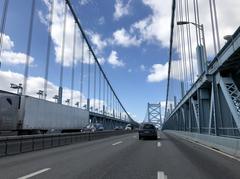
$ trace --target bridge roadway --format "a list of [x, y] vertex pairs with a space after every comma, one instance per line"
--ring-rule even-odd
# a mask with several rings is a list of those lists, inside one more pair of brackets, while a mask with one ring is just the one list
[[199, 145], [168, 134], [160, 133], [160, 139], [156, 140], [144, 140], [139, 141], [137, 137], [137, 133], [118, 136], [116, 136], [99, 140], [82, 143], [45, 150], [0, 158], [0, 178], [11, 179], [22, 177], [21, 179], [25, 179], [29, 177], [35, 178], [54, 179], [68, 178], [89, 179], [152, 179], [161, 178], [162, 171], [170, 179], [240, 179], [240, 162], [224, 155], [206, 148]]

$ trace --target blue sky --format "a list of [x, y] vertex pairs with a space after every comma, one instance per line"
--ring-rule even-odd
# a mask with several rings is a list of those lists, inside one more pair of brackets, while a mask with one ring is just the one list
[[[138, 122], [144, 119], [148, 102], [155, 103], [166, 100], [166, 83], [168, 62], [171, 9], [171, 1], [155, 0], [72, 0], [72, 4], [84, 30], [107, 76], [121, 101], [127, 110]], [[10, 1], [5, 29], [3, 36], [3, 42], [1, 59], [2, 65], [0, 73], [1, 78], [1, 89], [5, 90], [9, 90], [9, 83], [22, 81], [26, 56], [28, 29], [30, 18], [30, 9], [32, 0], [22, 0], [20, 1]], [[36, 89], [42, 89], [43, 82], [47, 40], [48, 36], [49, 0], [37, 0], [34, 15], [34, 22], [32, 44], [30, 56], [30, 63], [28, 93], [30, 95], [36, 96]], [[61, 48], [61, 27], [63, 15], [63, 0], [55, 0], [55, 22], [53, 25], [53, 34], [51, 38], [50, 64], [49, 77], [49, 94], [55, 95], [59, 80]], [[72, 48], [73, 27], [71, 20], [67, 20], [67, 39], [66, 46], [64, 74], [64, 79], [65, 95], [69, 97], [71, 80], [71, 53], [69, 52]], [[239, 23], [238, 19], [234, 19], [227, 21], [223, 16], [220, 25], [225, 27], [220, 34], [232, 33]], [[76, 98], [80, 98], [78, 92], [80, 86], [77, 82], [79, 78], [78, 72], [81, 68], [76, 64], [76, 70], [75, 86]], [[211, 29], [206, 28], [207, 44], [211, 57], [213, 49], [210, 36]], [[224, 12], [229, 13], [224, 7], [224, 3], [219, 3], [218, 9], [224, 9]], [[205, 16], [202, 17], [203, 21], [209, 17], [205, 13], [201, 13]], [[201, 9], [206, 9], [206, 4], [200, 4]], [[1, 13], [3, 6], [3, 0], [0, 4]], [[86, 88], [82, 91], [86, 97]], [[237, 10], [230, 13], [237, 13]], [[233, 1], [228, 3], [237, 3]]]

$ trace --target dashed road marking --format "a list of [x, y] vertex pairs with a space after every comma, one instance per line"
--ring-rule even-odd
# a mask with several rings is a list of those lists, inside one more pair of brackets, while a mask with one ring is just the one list
[[40, 174], [45, 172], [51, 169], [52, 168], [47, 168], [40, 170], [33, 173], [31, 173], [27, 175], [17, 178], [18, 179], [27, 179]]
[[122, 141], [120, 141], [118, 142], [111, 144], [114, 146], [122, 143]]
[[157, 147], [161, 147], [162, 146], [161, 142], [157, 142]]
[[163, 171], [158, 171], [157, 175], [157, 179], [167, 179], [167, 175], [165, 175]]

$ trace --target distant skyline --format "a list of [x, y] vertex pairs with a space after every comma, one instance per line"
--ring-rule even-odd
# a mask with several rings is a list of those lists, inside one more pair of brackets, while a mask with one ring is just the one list
[[[124, 106], [131, 115], [139, 122], [144, 120], [148, 102], [153, 103], [161, 102], [164, 108], [164, 103], [166, 96], [166, 86], [168, 63], [168, 58], [170, 31], [171, 11], [172, 1], [156, 0], [116, 0], [112, 1], [98, 0], [71, 0], [73, 6], [84, 30], [93, 47], [95, 53], [113, 87]], [[9, 90], [9, 86], [10, 82], [17, 83], [23, 79], [24, 69], [26, 58], [27, 40], [30, 9], [31, 3], [27, 0], [9, 1], [9, 7], [3, 40], [1, 58], [2, 66], [0, 70], [0, 89]], [[48, 32], [49, 6], [50, 0], [40, 0], [36, 2], [36, 9], [34, 13], [34, 24], [32, 44], [32, 50], [29, 58], [30, 62], [29, 79], [30, 89], [28, 89], [29, 94], [36, 95], [36, 89], [43, 89], [44, 67], [45, 63]], [[64, 7], [63, 0], [54, 0], [55, 14], [52, 28], [51, 43], [49, 82], [49, 93], [55, 94], [58, 87], [59, 81], [58, 76], [61, 53], [63, 8]], [[224, 43], [223, 36], [234, 32], [239, 25], [240, 17], [238, 14], [240, 3], [235, 0], [216, 1], [217, 5], [221, 43], [222, 46]], [[70, 96], [70, 84], [72, 51], [73, 23], [70, 18], [67, 22], [66, 47], [64, 77], [65, 96]], [[206, 37], [206, 41], [209, 59], [214, 56], [208, 3], [208, 0], [199, 2], [200, 12], [200, 21], [204, 24]], [[1, 13], [3, 8], [3, 0], [0, 4]], [[76, 97], [78, 89], [76, 86], [75, 93]], [[179, 58], [177, 52], [173, 56]], [[77, 51], [77, 58], [81, 55]], [[77, 75], [76, 80], [80, 77]]]

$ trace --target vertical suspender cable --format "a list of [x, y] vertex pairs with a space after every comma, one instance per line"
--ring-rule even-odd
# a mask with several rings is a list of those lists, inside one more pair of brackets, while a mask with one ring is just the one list
[[[196, 0], [193, 0], [194, 12], [194, 18], [195, 24], [198, 24], [197, 19], [196, 3]], [[199, 30], [196, 25], [195, 29], [196, 31], [196, 35], [197, 45], [200, 45], [200, 40], [198, 39], [202, 39], [199, 37], [199, 32], [198, 32]]]
[[104, 111], [106, 106], [105, 95], [106, 90], [105, 92], [106, 89], [105, 88], [106, 86], [105, 79], [103, 76], [103, 110], [102, 108], [103, 112], [103, 115], [105, 111]]
[[84, 62], [83, 64], [84, 60], [84, 39], [82, 35], [82, 43], [81, 41], [82, 45], [81, 43], [82, 47], [81, 45], [82, 49], [82, 53], [81, 56], [82, 54], [81, 61], [81, 69], [80, 84], [80, 109], [82, 107], [83, 97], [83, 82], [84, 68]]
[[[116, 95], [114, 90], [111, 85], [109, 81], [100, 64], [98, 61], [96, 56], [86, 36], [83, 30], [83, 28], [82, 28], [78, 18], [75, 12], [74, 11], [73, 7], [70, 2], [70, 0], [65, 0], [65, 1], [68, 5], [69, 9], [70, 7], [70, 11], [71, 11], [74, 18], [79, 28], [83, 35], [87, 45], [93, 56], [95, 61], [100, 69], [109, 87], [115, 95]], [[117, 98], [117, 99], [119, 103], [122, 107], [125, 112], [129, 118], [131, 122], [133, 122], [131, 117], [126, 110], [122, 104], [118, 97]]]
[[[185, 90], [189, 89], [188, 88], [188, 73], [187, 64], [186, 49], [185, 34], [185, 26], [181, 26], [181, 31], [182, 39], [181, 43], [183, 48], [181, 49], [183, 49], [182, 54], [183, 52], [183, 62], [184, 76], [185, 81], [184, 79], [185, 82], [186, 80], [185, 85]], [[182, 0], [180, 2], [180, 15], [181, 21], [183, 21], [184, 15], [184, 9]], [[185, 91], [184, 92], [185, 94]]]
[[106, 93], [107, 103], [106, 107], [107, 115], [108, 115], [109, 110], [108, 112], [109, 106], [109, 90], [108, 85], [106, 86], [107, 90], [107, 95]]
[[213, 40], [214, 48], [215, 56], [217, 53], [216, 41], [215, 32], [215, 28], [214, 24], [213, 13], [212, 0], [209, 0], [210, 13], [211, 19], [212, 30], [212, 34]]
[[213, 0], [213, 6], [215, 21], [216, 32], [217, 46], [218, 47], [217, 49], [219, 52], [220, 48], [220, 40], [218, 26], [218, 20], [217, 16], [216, 5], [215, 0]]
[[89, 52], [88, 56], [89, 54], [88, 58], [89, 56], [88, 61], [88, 111], [90, 108], [89, 109], [90, 106], [90, 80], [91, 80], [90, 76], [91, 72], [90, 74], [91, 67], [90, 69], [91, 61], [91, 52], [89, 49], [88, 53]]
[[74, 35], [73, 44], [73, 52], [72, 56], [73, 54], [72, 65], [72, 69], [71, 84], [71, 106], [73, 106], [73, 92], [74, 88], [75, 72], [75, 63], [76, 53], [75, 55], [76, 49], [76, 24], [74, 21], [74, 33], [73, 37]]
[[165, 119], [166, 121], [167, 107], [168, 103], [169, 89], [169, 87], [170, 73], [172, 58], [172, 49], [173, 41], [174, 29], [174, 25], [175, 9], [175, 2], [177, 1], [173, 0], [172, 3], [172, 11], [171, 22], [170, 29], [171, 27], [170, 34], [170, 43], [169, 58], [168, 73], [167, 88], [166, 100], [165, 111]]
[[94, 113], [95, 111], [95, 105], [96, 101], [95, 103], [96, 99], [96, 63], [94, 63], [94, 105], [93, 103]]
[[30, 19], [30, 23], [28, 37], [27, 51], [26, 58], [25, 70], [24, 77], [23, 90], [23, 94], [26, 95], [27, 86], [27, 82], [29, 70], [29, 64], [31, 49], [32, 38], [33, 24], [34, 19], [35, 5], [35, 0], [33, 0], [32, 3], [31, 10]]
[[[3, 9], [1, 22], [1, 26], [0, 31], [1, 29], [0, 36], [0, 60], [1, 58], [2, 49], [3, 47], [2, 48], [3, 40], [3, 33], [4, 35], [6, 21], [8, 8], [9, 0], [5, 0], [4, 3]], [[1, 60], [0, 62], [0, 69], [1, 67]]]
[[49, 26], [49, 30], [47, 42], [47, 49], [46, 58], [45, 71], [44, 86], [44, 99], [46, 99], [47, 95], [47, 88], [48, 82], [49, 66], [50, 57], [51, 45], [51, 40], [52, 28], [53, 18], [54, 4], [54, 0], [52, 0], [51, 3], [51, 10], [50, 14], [51, 12], [48, 28]]
[[[192, 83], [194, 83], [194, 78], [195, 74], [193, 64], [193, 57], [192, 46], [191, 33], [190, 24], [188, 24], [187, 28], [189, 29], [187, 29], [188, 35], [189, 49], [190, 63], [191, 75]], [[187, 0], [186, 6], [187, 16], [187, 21], [189, 22], [190, 18], [189, 17], [189, 0]]]
[[[186, 85], [185, 81], [187, 80], [186, 76], [186, 72], [185, 59], [186, 58], [185, 53], [185, 39], [183, 26], [180, 26], [180, 39], [181, 55], [181, 63], [183, 74], [183, 79], [182, 84], [183, 82], [182, 88], [186, 88], [185, 85]], [[183, 17], [182, 4], [182, 0], [180, 0], [179, 3], [179, 15], [180, 21], [183, 21]], [[183, 95], [185, 94], [185, 89], [182, 89]]]
[[[192, 84], [193, 82], [193, 80], [192, 75], [193, 73], [192, 68], [192, 64], [191, 66], [192, 62], [191, 49], [190, 41], [189, 41], [191, 37], [190, 36], [190, 24], [188, 24], [186, 25], [187, 45], [188, 58], [188, 62], [187, 66], [189, 67], [189, 75], [188, 79], [189, 77]], [[187, 22], [189, 22], [189, 18], [188, 5], [188, 0], [186, 0], [184, 1], [185, 5], [185, 18]]]
[[[196, 0], [196, 14], [197, 20], [197, 24], [200, 24], [199, 9], [198, 0]], [[203, 45], [203, 41], [202, 43], [200, 28], [198, 31], [199, 35], [199, 41], [201, 45]]]
[[98, 111], [100, 114], [101, 108], [101, 72], [99, 68], [99, 100], [98, 104], [99, 102], [98, 107]]
[[58, 103], [62, 104], [62, 95], [63, 79], [63, 75], [64, 61], [65, 45], [65, 41], [66, 27], [66, 23], [67, 9], [67, 5], [65, 2], [64, 18], [63, 30], [62, 45], [61, 61], [60, 74], [59, 90], [58, 101]]

